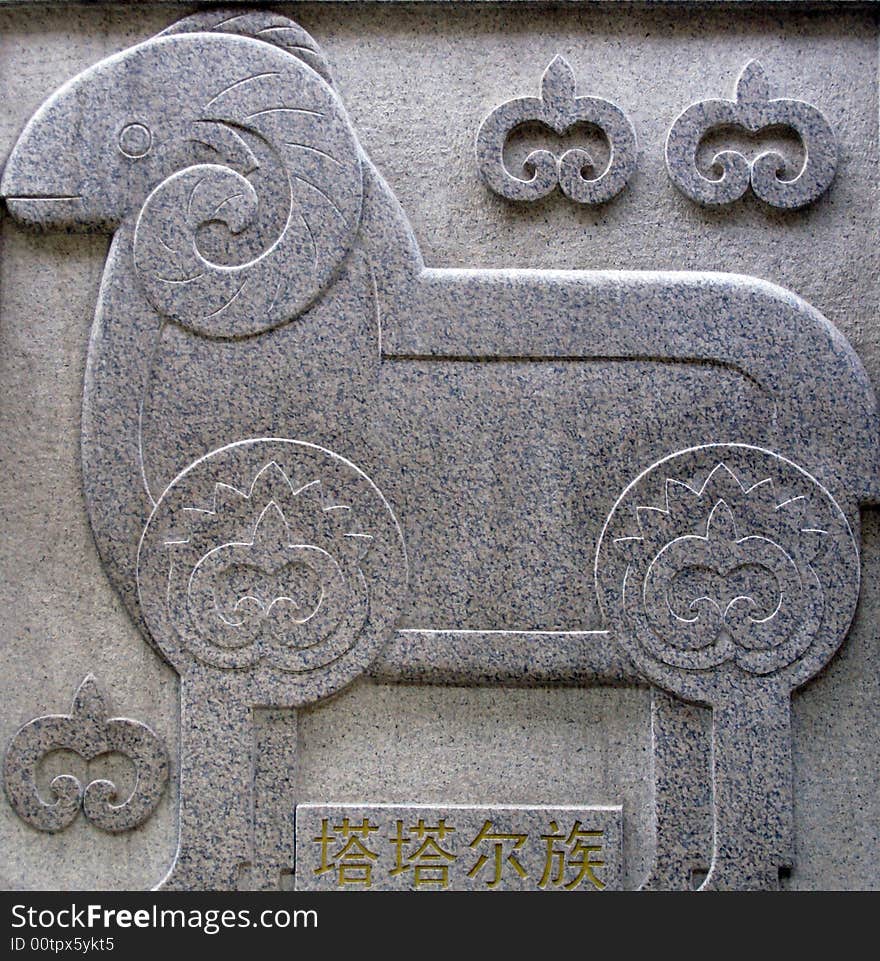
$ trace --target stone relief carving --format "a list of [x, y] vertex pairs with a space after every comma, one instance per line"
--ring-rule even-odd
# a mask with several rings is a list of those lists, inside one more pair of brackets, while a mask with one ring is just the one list
[[[526, 97], [508, 101], [493, 110], [481, 124], [476, 141], [477, 164], [481, 177], [493, 191], [510, 200], [533, 201], [548, 195], [558, 186], [570, 200], [583, 204], [599, 204], [610, 200], [622, 190], [634, 172], [637, 158], [636, 134], [626, 114], [610, 101], [595, 97], [577, 96], [574, 72], [565, 58], [557, 55], [542, 75], [540, 97]], [[516, 175], [505, 165], [504, 152], [509, 135], [517, 128], [527, 123], [538, 123], [561, 136], [577, 125], [595, 125], [610, 143], [610, 158], [604, 170], [598, 171], [591, 155], [583, 148], [568, 149], [559, 156], [548, 150], [533, 150], [522, 163], [528, 179]]]
[[[106, 832], [119, 833], [135, 828], [150, 817], [166, 789], [169, 776], [169, 759], [162, 740], [145, 724], [123, 717], [110, 717], [106, 699], [93, 676], [88, 674], [76, 692], [70, 714], [41, 716], [27, 723], [14, 735], [7, 748], [4, 765], [4, 781], [9, 800], [18, 815], [33, 827], [45, 832], [58, 832], [69, 826], [81, 811], [89, 822]], [[134, 766], [135, 782], [128, 796], [122, 796], [113, 781], [96, 779], [83, 786], [75, 776], [66, 773], [54, 777], [49, 786], [52, 800], [44, 801], [37, 784], [38, 767], [47, 755], [60, 750], [73, 751], [88, 762], [107, 754], [121, 754]]]
[[791, 864], [791, 767], [789, 721], [789, 694], [825, 666], [844, 638], [854, 614], [859, 594], [859, 551], [844, 513], [819, 482], [783, 457], [758, 448], [732, 444], [703, 446], [671, 455], [643, 473], [624, 491], [609, 517], [596, 550], [596, 582], [600, 600], [622, 646], [648, 679], [683, 698], [711, 705], [714, 710], [713, 771], [715, 810], [715, 851], [705, 888], [726, 887], [734, 874], [736, 886], [764, 888], [778, 884], [778, 870]]
[[[291, 709], [330, 696], [363, 672], [391, 683], [653, 685], [658, 860], [645, 887], [688, 887], [693, 868], [712, 865], [707, 887], [774, 887], [791, 856], [789, 696], [827, 661], [845, 634], [858, 593], [857, 508], [880, 499], [878, 408], [866, 373], [839, 331], [797, 296], [754, 278], [712, 273], [458, 270], [425, 267], [405, 214], [358, 142], [316, 42], [286, 17], [237, 10], [207, 10], [87, 70], [56, 93], [28, 124], [7, 162], [0, 190], [14, 219], [41, 227], [73, 225], [113, 231], [89, 346], [83, 398], [83, 481], [92, 526], [105, 569], [145, 636], [181, 676], [180, 838], [168, 888], [272, 887], [292, 862], [293, 808], [272, 768], [286, 747], [257, 726], [255, 708]], [[623, 186], [635, 160], [635, 138], [617, 107], [576, 95], [570, 73], [559, 61], [545, 77], [544, 97], [492, 115], [484, 132], [498, 160], [511, 125], [536, 119], [556, 130], [601, 119], [614, 151], [609, 169], [594, 182], [581, 179], [581, 157], [537, 159], [534, 189], [607, 199]], [[714, 853], [696, 812], [707, 795], [709, 743], [688, 701], [712, 705]], [[688, 508], [647, 536], [639, 522], [666, 513], [666, 479]], [[627, 551], [599, 531], [630, 539], [643, 589], [630, 596]], [[523, 599], [521, 620], [495, 614], [498, 594]], [[510, 490], [541, 508], [540, 524], [510, 508]], [[160, 62], [182, 64], [174, 84], [142, 68]], [[286, 750], [296, 752], [296, 714], [287, 711]], [[594, 606], [590, 563], [596, 555], [600, 605]], [[554, 603], [545, 625], [532, 618], [549, 596]], [[565, 576], [543, 581], [549, 557]], [[743, 756], [755, 776], [742, 787]], [[733, 433], [741, 444], [713, 445]]]
[[[737, 82], [735, 100], [710, 99], [690, 105], [676, 120], [669, 131], [666, 144], [666, 162], [671, 179], [686, 196], [705, 205], [724, 205], [740, 199], [750, 186], [757, 197], [775, 207], [789, 209], [802, 207], [816, 200], [827, 190], [835, 175], [838, 151], [834, 132], [823, 114], [808, 102], [790, 99], [771, 99], [769, 83], [763, 67], [758, 61], [750, 61], [743, 69]], [[697, 155], [701, 142], [713, 129], [738, 128], [755, 135], [775, 128], [785, 128], [796, 133], [802, 143], [805, 157], [801, 168], [794, 174], [783, 156], [775, 150], [764, 151], [751, 161], [738, 151], [729, 149], [716, 153], [711, 167], [719, 176], [707, 177], [698, 166]]]

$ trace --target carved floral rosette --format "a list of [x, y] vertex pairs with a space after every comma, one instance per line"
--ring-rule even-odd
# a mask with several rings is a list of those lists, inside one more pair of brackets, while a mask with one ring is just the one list
[[846, 635], [860, 593], [858, 548], [843, 511], [818, 481], [783, 457], [758, 448], [741, 445], [708, 445], [675, 453], [642, 473], [622, 494], [608, 518], [597, 549], [595, 575], [599, 601], [620, 642], [647, 679], [691, 700], [714, 703], [721, 688], [749, 686], [749, 678], [771, 678], [789, 690], [800, 685], [825, 665]]
[[[10, 802], [20, 817], [32, 826], [45, 832], [58, 832], [70, 825], [81, 810], [88, 821], [104, 831], [118, 833], [134, 828], [151, 816], [166, 788], [169, 776], [169, 758], [163, 742], [149, 727], [135, 720], [109, 717], [107, 702], [94, 677], [89, 674], [77, 690], [70, 714], [38, 717], [23, 726], [10, 741], [4, 761], [4, 782]], [[48, 754], [60, 750], [73, 751], [88, 762], [108, 754], [121, 754], [134, 766], [135, 782], [128, 796], [122, 796], [114, 783], [105, 779], [94, 779], [84, 787], [74, 775], [62, 774], [53, 778], [49, 786], [51, 801], [43, 800], [37, 782], [39, 765]]]
[[195, 664], [224, 671], [245, 672], [256, 678], [284, 678], [283, 684], [310, 701], [313, 689], [326, 695], [364, 669], [389, 637], [406, 582], [406, 564], [401, 534], [389, 505], [365, 474], [348, 461], [314, 445], [280, 439], [260, 439], [231, 445], [209, 454], [182, 473], [159, 500], [143, 536], [138, 561], [139, 594], [147, 625], [158, 648], [182, 674]]

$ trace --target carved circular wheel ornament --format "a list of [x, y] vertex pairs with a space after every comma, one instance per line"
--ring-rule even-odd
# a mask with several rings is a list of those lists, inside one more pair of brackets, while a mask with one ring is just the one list
[[145, 619], [156, 645], [181, 674], [204, 668], [248, 674], [259, 692], [282, 691], [291, 703], [307, 703], [334, 692], [364, 671], [390, 637], [406, 588], [407, 566], [401, 532], [389, 504], [366, 475], [346, 459], [314, 445], [283, 439], [259, 439], [240, 442], [208, 454], [177, 476], [159, 500], [145, 528], [138, 556], [138, 590]]
[[750, 687], [749, 678], [771, 680], [790, 691], [805, 682], [826, 664], [846, 636], [859, 595], [859, 552], [846, 518], [828, 491], [805, 471], [779, 455], [751, 446], [718, 444], [687, 449], [663, 459], [636, 478], [621, 495], [606, 522], [596, 551], [595, 576], [599, 603], [616, 637], [647, 679], [684, 698], [714, 704], [731, 691]]

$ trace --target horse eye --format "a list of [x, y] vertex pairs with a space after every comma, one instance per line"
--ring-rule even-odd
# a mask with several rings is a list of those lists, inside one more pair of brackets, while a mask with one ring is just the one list
[[132, 122], [123, 127], [119, 134], [118, 143], [119, 149], [123, 155], [132, 159], [139, 159], [148, 153], [152, 144], [152, 135], [150, 129], [142, 123]]

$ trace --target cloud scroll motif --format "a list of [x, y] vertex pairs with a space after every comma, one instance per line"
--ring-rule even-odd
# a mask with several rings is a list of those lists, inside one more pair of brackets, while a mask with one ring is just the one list
[[[11, 740], [5, 757], [4, 776], [6, 791], [13, 808], [23, 820], [41, 831], [56, 832], [70, 826], [81, 810], [88, 821], [104, 831], [118, 833], [134, 828], [149, 818], [164, 793], [169, 778], [169, 758], [163, 742], [148, 726], [130, 719], [110, 717], [107, 702], [94, 677], [89, 674], [77, 690], [70, 714], [41, 716], [24, 725]], [[37, 785], [37, 771], [41, 762], [48, 754], [61, 750], [73, 751], [87, 761], [112, 753], [123, 755], [133, 764], [136, 775], [135, 785], [127, 797], [120, 798], [117, 786], [107, 779], [93, 780], [84, 787], [76, 777], [66, 773], [56, 776], [50, 783], [51, 801], [43, 800]]]
[[[569, 199], [582, 204], [599, 204], [610, 200], [624, 188], [636, 166], [637, 148], [635, 132], [625, 113], [616, 105], [605, 99], [576, 95], [575, 77], [571, 67], [563, 57], [557, 55], [544, 72], [541, 83], [541, 96], [515, 99], [501, 104], [484, 120], [477, 135], [476, 150], [479, 172], [485, 182], [493, 191], [510, 200], [535, 201], [549, 194], [558, 186]], [[529, 123], [540, 123], [561, 136], [579, 123], [596, 126], [611, 144], [611, 156], [605, 169], [596, 175], [593, 158], [583, 149], [570, 149], [558, 156], [547, 150], [534, 150], [525, 160], [523, 166], [532, 175], [527, 179], [514, 175], [505, 164], [503, 154], [509, 136], [516, 128]]]
[[[750, 186], [757, 197], [774, 207], [788, 209], [800, 208], [814, 201], [827, 190], [835, 175], [838, 150], [833, 130], [821, 112], [809, 103], [791, 99], [770, 99], [767, 75], [759, 62], [751, 61], [744, 68], [737, 83], [735, 100], [710, 99], [690, 105], [674, 122], [667, 137], [666, 159], [669, 175], [678, 188], [691, 199], [706, 205], [724, 205], [740, 199]], [[783, 179], [787, 161], [776, 151], [764, 151], [751, 161], [740, 152], [730, 149], [721, 151], [715, 155], [711, 166], [721, 174], [716, 178], [707, 177], [698, 167], [697, 154], [701, 143], [711, 131], [726, 127], [738, 128], [753, 134], [784, 128], [797, 134], [803, 145], [806, 160], [795, 176]]]

